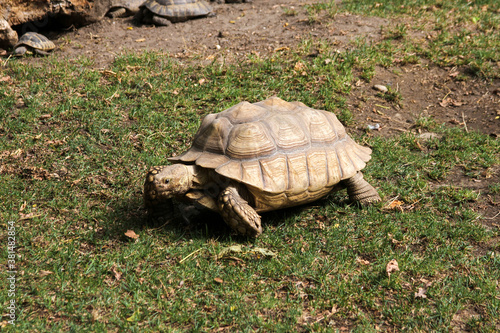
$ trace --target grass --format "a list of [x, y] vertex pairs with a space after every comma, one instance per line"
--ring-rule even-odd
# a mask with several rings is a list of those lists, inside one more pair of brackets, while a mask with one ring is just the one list
[[[362, 45], [339, 54], [323, 44], [318, 57], [304, 59], [312, 43], [306, 40], [296, 51], [260, 59], [249, 58], [238, 64], [183, 65], [156, 53], [120, 55], [108, 70], [93, 70], [86, 57], [70, 63], [51, 58], [41, 59], [39, 65], [10, 60], [0, 75], [11, 77], [0, 85], [0, 196], [4, 199], [0, 208], [2, 257], [7, 259], [9, 220], [15, 227], [17, 326], [8, 325], [5, 315], [1, 324], [6, 331], [260, 331], [267, 332], [352, 330], [358, 332], [381, 330], [414, 331], [447, 331], [461, 325], [472, 331], [493, 332], [500, 326], [500, 271], [499, 230], [487, 228], [472, 207], [487, 200], [481, 192], [454, 184], [449, 179], [457, 172], [473, 180], [500, 163], [498, 139], [437, 124], [430, 118], [420, 118], [415, 127], [439, 133], [439, 137], [424, 141], [410, 132], [390, 138], [355, 135], [356, 140], [373, 148], [373, 158], [365, 171], [366, 178], [378, 188], [385, 201], [364, 209], [347, 203], [345, 191], [335, 193], [312, 205], [265, 214], [263, 235], [254, 241], [235, 236], [217, 219], [187, 225], [180, 221], [161, 226], [147, 225], [141, 199], [143, 178], [148, 167], [165, 163], [165, 157], [187, 149], [204, 113], [221, 111], [242, 100], [257, 101], [273, 95], [335, 112], [345, 124], [352, 124], [353, 117], [346, 102], [351, 83], [393, 58], [412, 31], [399, 25], [400, 37], [395, 34], [376, 45]], [[352, 1], [352, 10], [378, 14], [410, 15], [416, 7], [370, 6]], [[487, 79], [496, 77], [493, 63], [485, 57], [477, 73]], [[424, 11], [420, 14], [436, 19], [449, 9], [444, 1], [437, 11]], [[440, 64], [430, 45], [417, 55]], [[0, 300], [5, 310], [11, 299], [7, 288], [1, 288]], [[400, 269], [389, 275], [385, 267], [394, 258]], [[317, 6], [307, 10], [317, 16], [329, 7]], [[478, 2], [469, 16], [458, 7], [465, 21], [477, 14]], [[474, 52], [463, 55], [469, 67], [475, 58]], [[130, 229], [140, 236], [136, 239], [124, 235]], [[498, 184], [490, 185], [491, 193], [498, 192]], [[1, 277], [6, 285], [8, 273], [4, 270]]]
[[[428, 60], [440, 66], [461, 66], [467, 73], [484, 78], [500, 78], [499, 62], [500, 46], [500, 19], [498, 14], [500, 7], [498, 2], [485, 0], [472, 2], [464, 0], [457, 1], [427, 0], [410, 1], [406, 0], [394, 0], [382, 2], [376, 2], [369, 0], [356, 0], [343, 2], [343, 8], [351, 12], [355, 13], [385, 17], [389, 19], [398, 17], [394, 20], [390, 20], [384, 31], [386, 41], [373, 46], [373, 59], [382, 54], [377, 62], [382, 65], [387, 65], [395, 62], [404, 63], [417, 61], [417, 56]], [[333, 1], [331, 6], [336, 7]], [[388, 63], [386, 56], [390, 59]]]

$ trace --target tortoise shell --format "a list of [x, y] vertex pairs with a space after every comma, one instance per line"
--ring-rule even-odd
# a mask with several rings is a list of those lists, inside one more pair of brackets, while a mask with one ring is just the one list
[[18, 42], [14, 47], [14, 50], [20, 46], [27, 46], [33, 49], [47, 52], [52, 50], [56, 47], [54, 43], [45, 36], [35, 32], [28, 32], [21, 36]]
[[174, 22], [180, 20], [201, 16], [205, 16], [212, 12], [212, 8], [205, 1], [199, 0], [146, 0], [143, 6], [144, 6], [154, 14], [164, 17]]
[[[257, 103], [242, 102], [218, 114], [208, 114], [204, 119], [195, 137], [191, 148], [179, 156], [167, 159], [174, 163], [196, 164], [201, 167], [214, 170], [218, 174], [246, 185], [258, 200], [260, 206], [265, 206], [268, 200], [269, 209], [312, 201], [327, 193], [342, 180], [350, 178], [363, 168], [370, 159], [371, 149], [355, 143], [347, 134], [344, 127], [333, 113], [311, 108], [300, 102], [287, 102], [277, 97], [273, 97]], [[264, 207], [259, 207], [260, 211], [269, 210]]]
[[144, 0], [116, 0], [112, 2], [106, 15], [112, 18], [122, 17], [130, 14], [137, 13], [139, 9], [144, 2]]

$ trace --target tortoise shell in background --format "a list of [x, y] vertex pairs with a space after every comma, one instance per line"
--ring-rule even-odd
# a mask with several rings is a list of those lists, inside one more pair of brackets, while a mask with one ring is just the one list
[[212, 11], [212, 7], [206, 2], [202, 0], [146, 0], [143, 4], [139, 19], [147, 23], [153, 23], [159, 25], [168, 25], [173, 22], [179, 22], [186, 21], [193, 18], [208, 16]]
[[46, 55], [56, 47], [55, 44], [46, 37], [45, 36], [35, 32], [28, 32], [21, 36], [18, 42], [14, 47], [14, 55], [19, 56], [24, 54], [29, 51], [32, 51], [38, 54], [42, 55]]

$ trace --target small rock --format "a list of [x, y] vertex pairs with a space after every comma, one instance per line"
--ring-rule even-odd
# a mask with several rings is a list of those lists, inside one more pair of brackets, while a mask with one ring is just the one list
[[18, 40], [18, 36], [17, 32], [13, 30], [5, 19], [1, 18], [0, 19], [0, 46], [4, 47], [5, 48], [12, 47], [16, 44]]
[[373, 125], [367, 125], [368, 130], [380, 130], [380, 125], [381, 124], [377, 123]]
[[374, 89], [384, 93], [388, 91], [388, 88], [386, 86], [382, 85], [374, 85], [373, 88]]
[[441, 135], [437, 134], [438, 133], [427, 132], [426, 133], [422, 133], [417, 136], [419, 138], [424, 140], [437, 139], [441, 138]]

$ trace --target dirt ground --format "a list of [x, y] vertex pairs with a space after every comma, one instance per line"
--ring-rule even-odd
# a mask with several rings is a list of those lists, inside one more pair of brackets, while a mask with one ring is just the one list
[[[105, 19], [97, 23], [77, 29], [71, 27], [65, 32], [49, 32], [48, 36], [58, 45], [57, 55], [71, 59], [83, 55], [93, 59], [95, 68], [107, 68], [117, 55], [128, 51], [145, 50], [161, 51], [184, 61], [195, 59], [208, 62], [223, 55], [225, 61], [235, 61], [251, 52], [262, 57], [282, 49], [297, 47], [301, 40], [308, 38], [324, 40], [340, 50], [351, 47], [349, 42], [357, 37], [363, 37], [368, 41], [382, 38], [382, 27], [390, 23], [386, 19], [365, 17], [339, 12], [334, 18], [320, 17], [311, 23], [304, 6], [318, 1], [286, 0], [255, 0], [251, 3], [231, 4], [213, 3], [215, 16], [159, 27], [135, 24], [132, 18]], [[403, 132], [414, 130], [415, 121], [422, 116], [432, 116], [437, 122], [461, 127], [467, 131], [478, 130], [496, 138], [500, 135], [500, 81], [488, 83], [478, 78], [470, 78], [462, 82], [455, 79], [464, 69], [435, 67], [421, 62], [417, 64], [400, 66], [396, 64], [391, 68], [377, 68], [375, 76], [369, 84], [361, 80], [355, 83], [349, 100], [350, 108], [355, 117], [356, 129], [365, 130], [367, 126], [379, 124], [379, 130], [372, 131], [373, 135], [389, 136]], [[482, 179], [472, 180], [464, 176], [462, 170], [454, 170], [447, 183], [468, 187], [481, 192], [482, 200], [475, 208], [485, 217], [495, 216], [500, 210], [500, 196], [489, 192], [488, 184], [500, 182], [500, 168], [496, 167]], [[376, 84], [384, 85], [400, 92], [402, 100], [399, 106], [376, 96], [377, 92], [372, 87]], [[500, 215], [494, 219], [484, 220], [489, 227], [499, 227]], [[27, 58], [22, 61], [37, 61], [37, 58]]]

